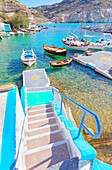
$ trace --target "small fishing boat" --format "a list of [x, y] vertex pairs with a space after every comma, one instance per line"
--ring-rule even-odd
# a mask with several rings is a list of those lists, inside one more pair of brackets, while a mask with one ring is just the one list
[[83, 41], [79, 41], [78, 42], [77, 37], [72, 36], [68, 36], [65, 41], [64, 37], [62, 41], [64, 45], [70, 48], [75, 50], [79, 50], [84, 51], [88, 49], [90, 42]]
[[102, 50], [109, 44], [107, 42], [98, 40], [99, 41], [94, 42], [90, 42], [89, 47], [91, 49], [98, 49]]
[[82, 39], [81, 38], [82, 31], [83, 17], [84, 10], [83, 9], [82, 14], [81, 27], [80, 31], [80, 35], [79, 40], [77, 40], [77, 36], [75, 34], [69, 31], [69, 32], [74, 35], [76, 36], [70, 36], [66, 37], [66, 39], [63, 38], [62, 43], [67, 47], [75, 50], [86, 51], [88, 49], [90, 42], [88, 42]]
[[17, 31], [17, 34], [20, 35], [24, 35], [24, 32], [20, 31]]
[[73, 58], [69, 59], [66, 59], [58, 60], [50, 62], [50, 63], [53, 67], [64, 66], [70, 63], [71, 63], [72, 59]]
[[43, 48], [46, 52], [57, 55], [66, 55], [67, 51], [67, 50], [63, 48], [55, 47], [54, 45], [52, 46], [47, 46], [43, 44]]
[[1, 41], [3, 39], [1, 35], [0, 38]]
[[33, 63], [35, 63], [37, 58], [34, 52], [33, 53], [33, 48], [32, 50], [28, 50], [24, 51], [24, 49], [21, 56], [21, 60], [22, 62], [30, 67], [31, 67]]

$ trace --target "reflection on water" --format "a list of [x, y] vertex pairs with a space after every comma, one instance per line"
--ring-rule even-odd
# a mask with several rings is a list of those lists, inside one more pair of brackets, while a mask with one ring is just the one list
[[[102, 134], [100, 138], [96, 140], [91, 139], [87, 135], [85, 138], [97, 149], [98, 153], [98, 158], [103, 161], [105, 161], [112, 164], [112, 153], [109, 151], [112, 150], [112, 108], [112, 81], [97, 74], [92, 70], [76, 63], [74, 61], [69, 65], [59, 68], [55, 68], [51, 67], [49, 62], [53, 61], [57, 59], [61, 59], [64, 57], [56, 56], [52, 56], [45, 53], [42, 47], [43, 43], [46, 45], [50, 45], [54, 44], [59, 47], [64, 47], [62, 43], [62, 39], [66, 37], [67, 33], [67, 29], [69, 28], [70, 24], [57, 24], [55, 29], [51, 23], [48, 30], [44, 30], [35, 34], [22, 36], [17, 36], [9, 38], [4, 38], [0, 43], [0, 85], [6, 83], [18, 82], [19, 78], [22, 74], [22, 71], [25, 70], [30, 69], [28, 66], [23, 65], [20, 59], [22, 53], [22, 49], [33, 48], [34, 51], [37, 57], [37, 62], [30, 68], [32, 69], [45, 68], [52, 85], [59, 89], [62, 92], [70, 98], [74, 100], [80, 104], [98, 115], [101, 121], [102, 129]], [[67, 104], [71, 107], [72, 113], [74, 118], [77, 123], [77, 126], [79, 126], [83, 112], [76, 107], [69, 103]], [[95, 127], [94, 119], [92, 122], [92, 118], [88, 116], [85, 122], [87, 125], [95, 131]], [[97, 39], [102, 38], [102, 33], [93, 33], [97, 36], [92, 40], [96, 42], [96, 37]], [[70, 56], [74, 54], [74, 50], [68, 50], [66, 58], [70, 58]], [[85, 30], [84, 33], [90, 34], [91, 32]], [[73, 24], [73, 30], [77, 25], [78, 24]], [[80, 30], [77, 30], [76, 33], [78, 36]]]

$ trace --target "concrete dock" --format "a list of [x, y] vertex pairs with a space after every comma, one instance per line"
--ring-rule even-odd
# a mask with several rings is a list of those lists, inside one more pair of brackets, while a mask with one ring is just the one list
[[73, 60], [80, 64], [90, 68], [94, 70], [96, 70], [94, 71], [112, 80], [112, 70], [110, 69], [112, 66], [112, 52], [104, 51], [98, 51], [100, 52], [95, 52], [91, 54], [93, 55], [87, 56], [84, 54], [80, 55], [77, 57], [73, 56]]
[[37, 69], [39, 70], [35, 69], [37, 70], [31, 70], [23, 71], [23, 86], [25, 86], [27, 88], [33, 88], [38, 87], [36, 88], [41, 87], [48, 87], [50, 84], [49, 80], [46, 73], [44, 69]]

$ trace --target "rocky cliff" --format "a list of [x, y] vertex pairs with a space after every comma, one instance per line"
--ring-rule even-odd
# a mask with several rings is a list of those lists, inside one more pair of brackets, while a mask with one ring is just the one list
[[111, 33], [112, 35], [112, 24], [105, 24], [107, 25], [103, 24], [105, 25], [102, 24], [100, 25], [86, 25], [82, 28], [85, 29], [92, 31], [98, 32]]
[[33, 15], [32, 11], [25, 6], [26, 5], [21, 4], [16, 0], [0, 0], [0, 22], [3, 22], [7, 20], [12, 17], [15, 13], [20, 13], [24, 15], [26, 17], [32, 22], [36, 22], [38, 23], [39, 22], [40, 24], [41, 20], [43, 22], [48, 22], [48, 19], [47, 19], [43, 16], [40, 17], [40, 16], [37, 17]]
[[82, 9], [84, 9], [84, 22], [96, 22], [100, 23], [105, 22], [112, 22], [112, 0], [76, 0], [63, 0], [61, 3], [57, 3], [50, 6], [50, 5], [45, 6], [41, 6], [36, 9], [40, 9], [43, 12], [44, 16], [48, 18], [53, 22], [79, 22], [81, 21]]

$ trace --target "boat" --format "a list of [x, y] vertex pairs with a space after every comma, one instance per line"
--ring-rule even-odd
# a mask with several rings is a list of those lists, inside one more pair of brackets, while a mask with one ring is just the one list
[[33, 48], [32, 50], [28, 50], [24, 51], [24, 49], [21, 56], [21, 61], [26, 65], [28, 65], [31, 69], [32, 64], [35, 63], [37, 58], [34, 52], [33, 53]]
[[9, 32], [9, 35], [14, 36], [16, 34], [13, 32]]
[[1, 41], [3, 39], [1, 35], [0, 38]]
[[66, 59], [58, 60], [50, 62], [50, 63], [53, 67], [64, 66], [71, 63], [72, 59], [73, 58], [69, 59]]
[[109, 42], [108, 41], [104, 41], [102, 38], [101, 40], [99, 39], [98, 41], [94, 42], [90, 42], [89, 47], [89, 48], [94, 49], [101, 49], [102, 50], [109, 45]]
[[64, 37], [62, 41], [65, 46], [75, 50], [86, 51], [88, 49], [90, 42], [85, 41], [83, 40], [79, 41], [78, 42], [77, 37], [72, 36], [68, 36], [65, 41]]
[[46, 52], [57, 55], [66, 55], [67, 51], [67, 49], [56, 47], [54, 45], [52, 46], [47, 46], [43, 44], [43, 48]]
[[[84, 10], [82, 13], [81, 27], [80, 31], [80, 35], [79, 40], [77, 40], [77, 36], [69, 36], [65, 39], [63, 38], [62, 42], [65, 46], [75, 50], [86, 51], [88, 49], [90, 42], [84, 41], [86, 40], [81, 39], [82, 29], [83, 18], [83, 14]], [[69, 31], [71, 34], [76, 35], [74, 34], [73, 33]]]
[[4, 37], [9, 37], [9, 34], [4, 32], [0, 33], [0, 38], [1, 36]]
[[20, 35], [24, 35], [24, 32], [20, 31], [17, 31], [17, 34]]

